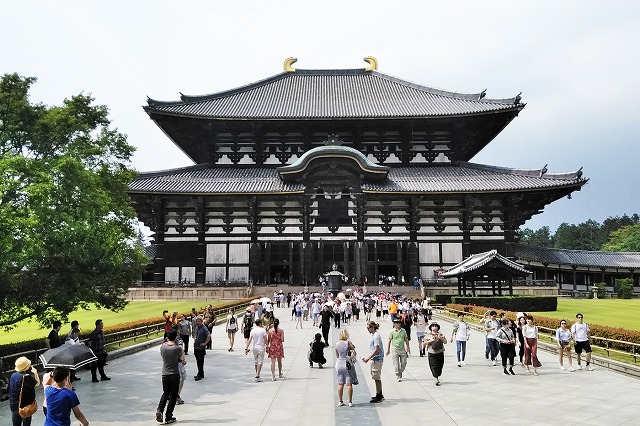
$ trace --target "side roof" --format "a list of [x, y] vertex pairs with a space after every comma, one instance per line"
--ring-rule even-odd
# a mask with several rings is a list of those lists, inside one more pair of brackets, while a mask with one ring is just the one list
[[636, 252], [610, 252], [561, 249], [534, 247], [518, 244], [514, 246], [514, 254], [518, 261], [522, 261], [535, 262], [545, 264], [577, 266], [581, 266], [597, 268], [613, 268], [640, 269], [640, 253]]
[[531, 273], [521, 265], [502, 256], [495, 249], [490, 251], [471, 255], [466, 259], [456, 265], [453, 266], [441, 275], [442, 277], [449, 278], [467, 274], [483, 270], [487, 265], [492, 264], [493, 266], [498, 265], [503, 269], [512, 271], [513, 274], [518, 275], [527, 275]]
[[189, 117], [235, 119], [286, 119], [387, 118], [440, 117], [483, 114], [501, 111], [520, 110], [524, 107], [520, 95], [505, 99], [489, 99], [485, 97], [486, 91], [472, 94], [462, 94], [440, 90], [417, 84], [378, 72], [361, 69], [327, 70], [312, 70], [296, 69], [295, 72], [286, 72], [234, 89], [202, 96], [192, 96], [182, 95], [180, 101], [166, 102], [149, 99], [144, 109], [150, 114], [171, 115]]

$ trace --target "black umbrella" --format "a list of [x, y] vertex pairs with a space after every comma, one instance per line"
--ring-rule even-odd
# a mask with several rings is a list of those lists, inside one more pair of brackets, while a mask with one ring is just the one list
[[80, 344], [74, 345], [64, 344], [63, 346], [48, 350], [39, 356], [44, 368], [50, 368], [60, 366], [68, 367], [72, 369], [77, 369], [92, 362], [97, 361], [97, 358], [91, 349], [85, 345]]

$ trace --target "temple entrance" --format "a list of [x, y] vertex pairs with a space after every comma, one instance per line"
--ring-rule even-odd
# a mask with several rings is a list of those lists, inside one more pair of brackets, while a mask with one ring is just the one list
[[378, 265], [378, 276], [375, 284], [379, 284], [382, 278], [382, 285], [393, 285], [391, 284], [400, 285], [397, 281], [397, 265]]
[[289, 265], [272, 265], [270, 269], [270, 279], [272, 284], [289, 284], [290, 272], [289, 274], [290, 269]]

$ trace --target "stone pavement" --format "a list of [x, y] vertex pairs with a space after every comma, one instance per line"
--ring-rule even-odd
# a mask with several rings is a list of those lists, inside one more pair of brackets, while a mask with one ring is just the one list
[[[319, 329], [304, 321], [304, 329], [296, 329], [287, 309], [276, 309], [285, 333], [284, 379], [271, 382], [270, 360], [266, 359], [262, 383], [254, 383], [253, 356], [244, 354], [244, 340], [240, 334], [234, 352], [229, 352], [223, 325], [215, 326], [213, 348], [205, 358], [205, 380], [194, 382], [195, 361], [191, 352], [188, 357], [188, 377], [181, 395], [187, 404], [177, 406], [174, 415], [182, 425], [224, 424], [235, 425], [401, 425], [405, 426], [433, 424], [444, 425], [639, 425], [637, 402], [640, 391], [640, 381], [599, 367], [592, 371], [560, 372], [556, 356], [540, 350], [539, 357], [543, 364], [538, 376], [528, 375], [516, 364], [516, 376], [505, 376], [500, 366], [494, 367], [484, 357], [484, 335], [474, 330], [468, 345], [466, 367], [456, 367], [454, 345], [447, 343], [442, 385], [436, 388], [425, 358], [419, 357], [413, 329], [412, 351], [402, 383], [396, 381], [391, 360], [386, 358], [383, 369], [383, 390], [386, 400], [378, 405], [368, 403], [374, 388], [367, 365], [361, 362], [357, 366], [360, 384], [354, 387], [354, 407], [338, 407], [334, 372], [335, 352], [331, 347], [324, 351], [329, 363], [325, 369], [310, 368], [306, 359], [308, 344]], [[106, 371], [112, 378], [111, 382], [91, 383], [88, 371], [82, 373], [76, 389], [83, 411], [92, 425], [155, 425], [155, 411], [161, 392], [161, 361], [158, 348], [154, 347], [132, 355], [109, 361]], [[369, 354], [369, 335], [362, 319], [347, 326], [360, 358]], [[10, 425], [9, 406], [5, 403], [0, 406], [0, 425]], [[391, 326], [391, 321], [382, 321], [380, 330], [384, 343]], [[451, 336], [451, 323], [440, 321], [447, 339]], [[34, 417], [34, 425], [43, 424], [43, 416], [40, 410]], [[335, 343], [337, 334], [333, 328], [329, 338]]]

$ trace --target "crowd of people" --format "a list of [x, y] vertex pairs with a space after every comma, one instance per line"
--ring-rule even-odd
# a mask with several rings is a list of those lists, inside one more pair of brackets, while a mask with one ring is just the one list
[[[297, 328], [309, 323], [320, 330], [309, 344], [307, 359], [310, 367], [324, 368], [327, 362], [325, 350], [329, 345], [329, 333], [333, 325], [338, 338], [334, 348], [336, 361], [334, 366], [339, 406], [353, 406], [353, 386], [358, 384], [356, 364], [359, 360], [368, 365], [376, 391], [369, 402], [378, 403], [383, 402], [382, 371], [385, 357], [391, 357], [396, 380], [401, 383], [411, 351], [412, 333], [414, 329], [419, 356], [428, 358], [428, 365], [436, 385], [440, 387], [445, 359], [445, 344], [455, 341], [457, 367], [464, 367], [471, 326], [465, 319], [465, 314], [461, 311], [454, 322], [450, 340], [441, 331], [441, 326], [433, 320], [433, 311], [428, 299], [421, 300], [387, 292], [364, 294], [359, 287], [353, 291], [339, 294], [335, 297], [330, 293], [274, 294], [274, 302], [283, 308], [290, 308]], [[217, 323], [213, 308], [210, 304], [199, 313], [194, 308], [189, 315], [165, 310], [162, 314], [165, 324], [164, 342], [159, 349], [162, 362], [162, 394], [156, 410], [156, 421], [167, 424], [175, 422], [174, 407], [186, 403], [180, 396], [187, 377], [187, 356], [191, 345], [196, 365], [195, 382], [205, 379], [204, 364], [206, 350], [211, 348], [213, 327]], [[71, 413], [85, 426], [90, 423], [79, 408], [80, 403], [74, 391], [73, 382], [79, 380], [74, 371], [61, 366], [46, 372], [41, 379], [27, 358], [16, 359], [15, 372], [10, 378], [9, 392], [13, 426], [29, 426], [32, 418], [26, 414], [36, 401], [36, 386], [44, 386], [43, 410], [46, 426], [68, 424]], [[268, 297], [255, 301], [239, 315], [231, 308], [223, 322], [230, 352], [234, 351], [236, 333], [243, 333], [245, 355], [253, 354], [254, 382], [261, 382], [265, 357], [271, 360], [271, 381], [282, 379], [285, 335], [280, 319], [274, 315], [274, 303]], [[479, 322], [485, 333], [485, 358], [497, 367], [499, 354], [504, 375], [515, 375], [514, 366], [517, 355], [524, 371], [536, 375], [541, 364], [537, 356], [538, 329], [532, 316], [525, 313], [518, 313], [515, 322], [491, 309]], [[567, 320], [561, 320], [555, 335], [557, 344], [560, 369], [575, 371], [572, 359], [572, 343], [576, 354], [577, 368], [582, 370], [582, 353], [585, 352], [585, 370], [592, 370], [589, 326], [584, 322], [582, 314], [577, 314], [575, 323], [569, 328]], [[104, 369], [107, 358], [102, 320], [98, 320], [87, 342], [98, 359], [91, 364], [92, 382], [109, 381]], [[79, 322], [73, 321], [70, 329], [64, 338], [60, 336], [61, 322], [55, 322], [46, 340], [49, 349], [64, 344], [79, 344]], [[369, 351], [358, 358], [346, 326], [355, 326], [361, 319], [369, 334]], [[380, 332], [380, 321], [392, 321], [392, 328], [384, 340]]]

